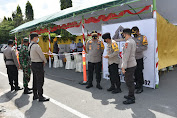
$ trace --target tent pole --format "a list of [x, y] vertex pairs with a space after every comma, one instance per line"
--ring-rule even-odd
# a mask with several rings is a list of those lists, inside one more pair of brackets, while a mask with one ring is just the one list
[[157, 9], [156, 4], [156, 0], [153, 0], [153, 18], [157, 19], [156, 18], [156, 11]]
[[86, 50], [85, 46], [86, 48], [85, 43], [85, 37], [84, 32], [85, 34], [84, 29], [84, 24], [85, 20], [83, 15], [82, 18], [82, 26], [83, 40], [83, 49], [82, 53], [83, 67], [83, 81], [78, 84], [85, 85], [86, 85], [87, 81], [87, 77], [86, 66]]
[[50, 33], [50, 29], [49, 31], [49, 68], [51, 68], [51, 45], [50, 42], [51, 44]]
[[157, 10], [156, 4], [156, 0], [153, 0], [153, 17], [156, 21], [156, 25], [155, 30], [156, 31], [155, 36], [156, 37], [155, 44], [155, 88], [159, 88], [159, 75], [158, 72], [159, 74], [158, 69], [158, 60], [159, 62], [158, 55], [158, 47], [157, 34], [157, 14], [156, 10]]
[[15, 32], [15, 48], [17, 51], [17, 36], [16, 38], [17, 34]]

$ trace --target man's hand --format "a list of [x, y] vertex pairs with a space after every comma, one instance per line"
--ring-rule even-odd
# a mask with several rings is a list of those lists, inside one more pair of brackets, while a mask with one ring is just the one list
[[125, 74], [126, 72], [124, 68], [122, 68], [122, 73]]
[[109, 56], [107, 55], [105, 56], [103, 57], [105, 58], [109, 58]]
[[43, 62], [43, 66], [45, 66], [45, 62]]

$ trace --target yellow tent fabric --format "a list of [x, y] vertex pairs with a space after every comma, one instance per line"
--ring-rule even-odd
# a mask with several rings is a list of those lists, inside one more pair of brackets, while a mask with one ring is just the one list
[[157, 14], [157, 32], [158, 48], [159, 65], [159, 70], [166, 67], [177, 64], [177, 34], [176, 36], [177, 32], [177, 26], [174, 25], [170, 23], [166, 20], [158, 13]]

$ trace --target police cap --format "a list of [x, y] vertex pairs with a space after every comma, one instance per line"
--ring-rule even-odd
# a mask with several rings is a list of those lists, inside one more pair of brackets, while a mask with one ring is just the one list
[[26, 36], [23, 40], [24, 44], [25, 43], [29, 42], [29, 40]]
[[92, 31], [92, 36], [95, 35], [97, 35], [97, 31]]
[[15, 42], [11, 39], [9, 40], [8, 41], [8, 45], [11, 45]]

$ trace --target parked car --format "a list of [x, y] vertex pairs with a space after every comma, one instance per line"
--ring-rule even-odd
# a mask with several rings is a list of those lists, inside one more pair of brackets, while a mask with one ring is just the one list
[[2, 52], [7, 48], [7, 44], [1, 44], [0, 52]]

